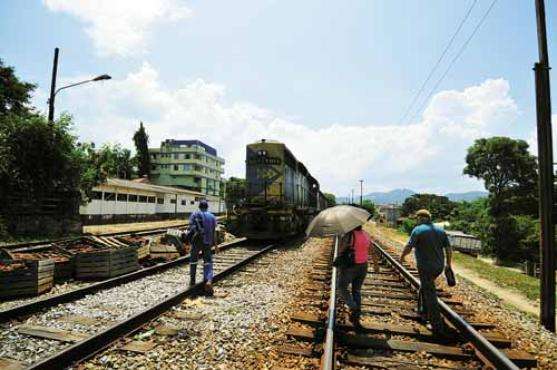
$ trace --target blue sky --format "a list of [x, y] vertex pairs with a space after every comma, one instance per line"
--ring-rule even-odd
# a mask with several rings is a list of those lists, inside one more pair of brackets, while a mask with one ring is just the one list
[[[48, 89], [53, 48], [61, 47], [59, 76], [62, 82], [108, 72], [115, 80], [65, 91], [59, 96], [57, 109], [73, 113], [80, 139], [102, 142], [118, 142], [131, 147], [130, 137], [140, 118], [146, 122], [154, 144], [166, 137], [200, 138], [216, 146], [227, 160], [227, 175], [243, 174], [243, 145], [261, 135], [285, 141], [328, 190], [344, 195], [363, 177], [368, 191], [407, 187], [420, 191], [444, 192], [482, 189], [482, 184], [461, 176], [465, 149], [475, 138], [492, 134], [509, 135], [532, 141], [535, 121], [533, 64], [537, 59], [534, 1], [499, 0], [474, 39], [438, 89], [436, 99], [427, 103], [430, 115], [417, 114], [413, 120], [398, 121], [472, 1], [378, 1], [319, 2], [315, 1], [181, 1], [177, 0], [115, 1], [9, 0], [0, 3], [1, 33], [0, 56], [23, 78], [40, 85], [35, 101], [43, 106]], [[479, 0], [441, 68], [440, 74], [492, 1]], [[557, 52], [556, 5], [548, 1], [547, 12], [551, 62]], [[555, 91], [555, 71], [551, 80]]]

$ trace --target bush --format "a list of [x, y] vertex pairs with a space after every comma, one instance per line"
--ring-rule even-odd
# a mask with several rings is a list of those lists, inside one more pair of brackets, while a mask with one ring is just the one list
[[400, 228], [401, 231], [409, 235], [410, 235], [412, 231], [417, 224], [417, 221], [414, 219], [410, 218], [406, 218], [402, 223], [401, 227]]

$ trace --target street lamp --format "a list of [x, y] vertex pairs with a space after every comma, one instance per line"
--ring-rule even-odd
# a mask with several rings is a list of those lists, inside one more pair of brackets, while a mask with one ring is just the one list
[[55, 52], [54, 57], [52, 75], [51, 88], [50, 97], [48, 101], [48, 120], [51, 124], [54, 119], [54, 109], [55, 97], [58, 92], [64, 89], [87, 83], [111, 79], [111, 76], [106, 74], [100, 75], [91, 79], [86, 80], [79, 82], [67, 85], [60, 88], [56, 89], [56, 80], [57, 76], [58, 60], [59, 48], [55, 48]]
[[363, 204], [363, 181], [365, 180], [361, 179], [359, 180], [360, 184], [360, 206], [364, 205]]

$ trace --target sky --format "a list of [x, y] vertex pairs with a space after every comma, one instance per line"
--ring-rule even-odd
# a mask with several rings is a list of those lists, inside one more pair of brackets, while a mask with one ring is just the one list
[[[458, 192], [484, 189], [481, 182], [462, 175], [467, 149], [477, 138], [501, 135], [528, 140], [535, 154], [536, 125], [533, 64], [538, 60], [534, 0], [498, 0], [459, 58], [451, 63], [491, 4], [493, 0], [402, 0], [300, 1], [252, 0], [224, 1], [204, 0], [5, 0], [0, 3], [0, 56], [22, 79], [38, 84], [32, 103], [43, 112], [46, 108], [54, 47], [60, 47], [58, 87], [105, 73], [113, 79], [63, 90], [56, 99], [56, 115], [66, 111], [72, 115], [80, 142], [119, 143], [132, 149], [131, 136], [143, 120], [154, 148], [167, 138], [201, 140], [215, 147], [226, 161], [225, 176], [244, 176], [245, 144], [264, 138], [283, 141], [321, 183], [321, 189], [346, 197], [352, 188], [359, 190], [359, 179], [364, 179], [364, 192], [381, 191], [404, 187], [421, 192]], [[470, 7], [470, 15], [409, 115], [403, 115]], [[550, 63], [557, 66], [557, 4], [546, 0]], [[554, 113], [557, 79], [553, 69], [552, 78]], [[435, 90], [435, 84], [450, 65], [449, 71]]]

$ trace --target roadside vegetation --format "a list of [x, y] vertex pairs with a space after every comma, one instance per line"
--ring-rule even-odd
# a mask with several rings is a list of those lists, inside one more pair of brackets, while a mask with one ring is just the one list
[[[41, 212], [44, 201], [49, 202], [53, 199], [60, 200], [53, 218], [77, 218], [78, 203], [87, 201], [93, 187], [102, 182], [108, 177], [116, 177], [124, 179], [132, 179], [139, 176], [148, 176], [150, 167], [147, 149], [148, 138], [142, 122], [133, 138], [138, 155], [133, 156], [131, 151], [118, 144], [107, 144], [97, 149], [94, 143], [83, 143], [78, 140], [71, 115], [63, 113], [56, 121], [50, 122], [31, 105], [31, 96], [37, 85], [22, 81], [17, 77], [13, 67], [5, 66], [0, 58], [0, 201], [0, 241], [15, 240], [30, 240], [38, 237], [44, 230], [28, 235], [14, 235], [14, 216], [24, 212], [28, 214]], [[61, 234], [68, 234], [63, 229]]]
[[453, 254], [454, 263], [462, 267], [477, 273], [480, 277], [493, 282], [500, 286], [517, 292], [525, 296], [530, 300], [535, 301], [539, 301], [539, 290], [540, 288], [539, 279], [527, 275], [504, 267], [495, 266], [471, 256], [457, 252]]

